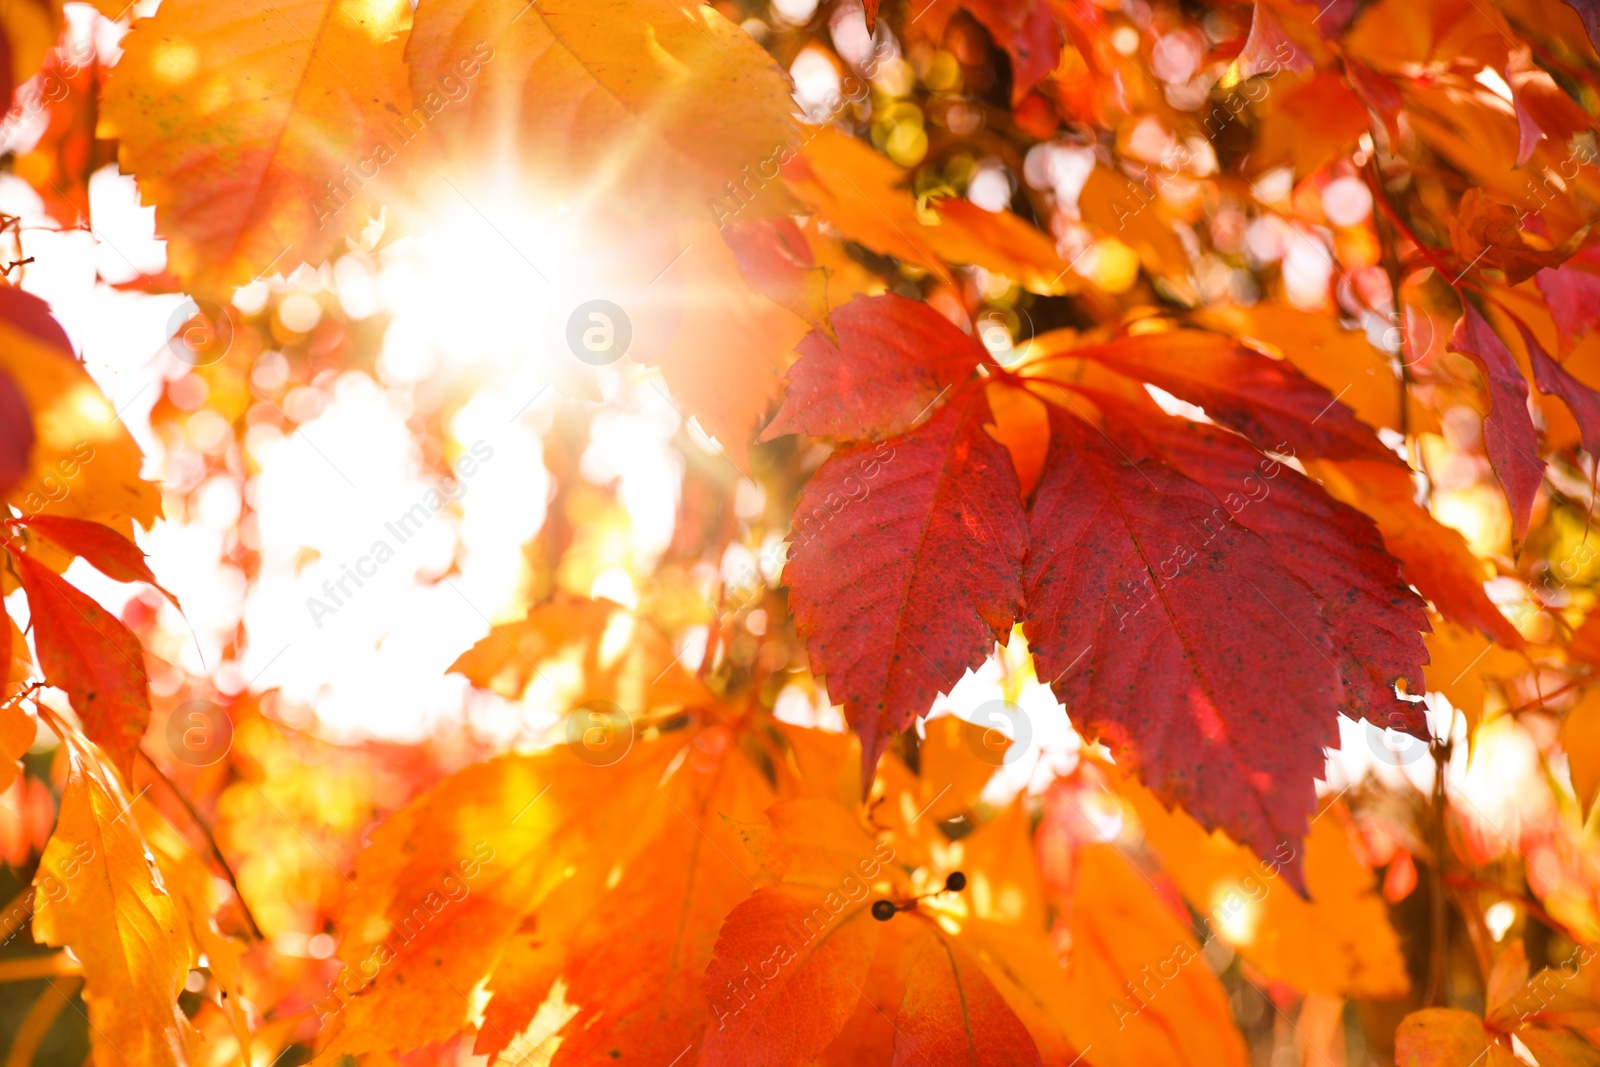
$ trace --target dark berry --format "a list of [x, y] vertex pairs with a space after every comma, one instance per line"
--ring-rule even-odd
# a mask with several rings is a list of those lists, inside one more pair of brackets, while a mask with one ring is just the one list
[[888, 900], [878, 900], [873, 903], [871, 910], [873, 917], [879, 921], [887, 921], [893, 918], [897, 911], [896, 905]]
[[965, 889], [967, 882], [966, 877], [963, 872], [957, 871], [947, 876], [945, 887], [947, 891], [959, 892]]

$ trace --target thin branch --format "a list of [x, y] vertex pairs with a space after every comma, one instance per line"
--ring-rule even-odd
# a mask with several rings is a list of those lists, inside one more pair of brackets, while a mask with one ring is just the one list
[[1443, 1005], [1444, 972], [1447, 965], [1448, 921], [1446, 887], [1448, 883], [1446, 868], [1449, 845], [1446, 830], [1446, 779], [1453, 746], [1449, 740], [1442, 740], [1431, 746], [1436, 769], [1431, 802], [1434, 818], [1432, 837], [1433, 862], [1430, 883], [1430, 955], [1427, 987], [1422, 998], [1423, 1007]]
[[213, 856], [225, 875], [232, 889], [255, 940], [263, 940], [264, 936], [240, 888], [235, 873], [220, 849], [211, 829], [185, 795], [141, 746], [138, 752], [152, 772], [164, 783], [172, 794], [182, 805], [192, 821], [205, 837]]
[[82, 975], [82, 966], [64, 951], [13, 959], [0, 960], [0, 984], [43, 978]]

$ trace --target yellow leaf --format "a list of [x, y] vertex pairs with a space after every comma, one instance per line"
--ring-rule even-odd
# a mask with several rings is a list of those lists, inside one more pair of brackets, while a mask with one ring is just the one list
[[242, 994], [242, 943], [223, 934], [214, 921], [219, 904], [216, 882], [204, 861], [148, 801], [140, 798], [132, 808], [168, 889], [178, 906], [181, 921], [189, 946], [189, 959], [195, 963], [203, 958], [218, 991], [220, 1005], [232, 1028], [242, 1062], [251, 1063], [249, 1026]]
[[[1354, 997], [1385, 998], [1402, 996], [1409, 986], [1403, 959], [1382, 898], [1374, 891], [1374, 876], [1352, 853], [1338, 811], [1329, 807], [1314, 821], [1305, 844], [1304, 868], [1309, 900], [1300, 897], [1276, 875], [1276, 869], [1219, 831], [1208, 832], [1182, 809], [1169, 811], [1144, 786], [1125, 778], [1116, 787], [1137, 813], [1148, 843], [1209, 927], [1267, 976], [1302, 991]], [[1268, 859], [1280, 865], [1292, 858], [1294, 845], [1284, 844], [1282, 854]]]
[[121, 168], [137, 177], [144, 202], [155, 207], [158, 231], [168, 239], [169, 268], [195, 294], [225, 300], [233, 287], [272, 271], [287, 272], [300, 262], [320, 263], [342, 246], [343, 237], [358, 233], [376, 210], [375, 186], [390, 180], [416, 151], [411, 143], [432, 117], [411, 109], [402, 52], [411, 6], [403, 0], [262, 0], [223, 4], [202, 0], [167, 0], [153, 17], [139, 21], [123, 41], [124, 53], [107, 82], [99, 137], [120, 139]]
[[1412, 1013], [1403, 1020], [1396, 1034], [1396, 1067], [1514, 1067], [1521, 1062], [1507, 1049], [1496, 1044], [1478, 1017], [1469, 1012], [1453, 1009], [1430, 1008]]
[[1508, 679], [1527, 671], [1530, 665], [1526, 656], [1501, 647], [1479, 633], [1470, 631], [1452, 623], [1440, 622], [1424, 638], [1430, 659], [1424, 670], [1427, 689], [1442, 692], [1466, 717], [1470, 736], [1474, 734], [1483, 717], [1486, 681]]
[[102, 1067], [179, 1065], [190, 1061], [194, 1034], [177, 1003], [191, 962], [183, 917], [128, 808], [131, 804], [114, 772], [89, 743], [69, 734], [66, 738], [68, 773], [56, 830], [47, 845], [35, 878], [34, 937], [44, 944], [70, 947], [83, 965], [95, 1064]]
[[414, 99], [439, 115], [439, 124], [456, 156], [494, 173], [515, 162], [546, 192], [574, 191], [597, 201], [626, 189], [631, 197], [674, 198], [675, 203], [703, 214], [708, 197], [727, 196], [724, 186], [736, 182], [751, 197], [765, 185], [776, 185], [778, 153], [794, 140], [792, 100], [785, 76], [758, 44], [711, 6], [664, 0], [422, 0], [406, 51]]

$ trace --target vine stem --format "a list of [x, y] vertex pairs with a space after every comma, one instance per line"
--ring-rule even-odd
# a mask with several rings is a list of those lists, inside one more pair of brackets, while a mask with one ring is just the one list
[[1446, 779], [1453, 743], [1446, 738], [1431, 746], [1436, 769], [1431, 801], [1434, 814], [1434, 824], [1432, 830], [1433, 869], [1430, 890], [1430, 956], [1427, 988], [1422, 999], [1423, 1006], [1443, 1006], [1444, 971], [1447, 963], [1448, 920], [1446, 890], [1448, 879], [1446, 872], [1448, 841], [1446, 831], [1447, 796]]

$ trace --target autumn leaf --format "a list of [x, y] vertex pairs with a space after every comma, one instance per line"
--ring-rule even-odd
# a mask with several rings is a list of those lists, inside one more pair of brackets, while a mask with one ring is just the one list
[[925, 213], [906, 189], [906, 172], [870, 146], [828, 126], [808, 130], [802, 150], [783, 166], [782, 175], [787, 186], [804, 205], [822, 214], [847, 237], [872, 249], [922, 268], [947, 281], [951, 276], [947, 264], [974, 264], [1015, 279], [1031, 291], [1057, 294], [1068, 290], [1070, 265], [1060, 257], [1051, 239], [1009, 211], [990, 213], [962, 199], [945, 199]]
[[1033, 1040], [989, 980], [958, 945], [936, 926], [931, 925], [908, 955], [906, 990], [894, 1025], [898, 1034], [893, 1065], [903, 1067], [923, 1062], [991, 1067], [1042, 1063]]
[[1310, 458], [1365, 459], [1398, 463], [1397, 457], [1334, 396], [1296, 370], [1292, 364], [1263, 355], [1216, 334], [1180, 330], [1142, 334], [1068, 350], [1074, 357], [1098, 361], [1115, 370], [1147, 382], [1200, 407], [1216, 421], [1244, 435], [1261, 448]]
[[1520, 227], [1524, 212], [1497, 201], [1480, 189], [1468, 189], [1451, 220], [1451, 236], [1457, 254], [1464, 265], [1479, 263], [1502, 270], [1510, 284], [1519, 284], [1543, 270], [1558, 267], [1571, 255], [1573, 248], [1539, 249], [1529, 244]]
[[28, 469], [30, 453], [34, 445], [35, 435], [31, 416], [23, 397], [9, 374], [0, 371], [0, 497], [8, 494], [23, 479]]
[[200, 0], [181, 0], [134, 24], [106, 87], [100, 136], [119, 139], [122, 170], [138, 176], [143, 201], [156, 208], [158, 230], [168, 241], [169, 266], [193, 292], [224, 300], [235, 286], [264, 275], [327, 259], [378, 210], [377, 189], [407, 166], [408, 144], [428, 126], [432, 115], [412, 109], [401, 58], [411, 8], [395, 1], [307, 0], [217, 6]]
[[1429, 737], [1423, 705], [1395, 697], [1395, 684], [1404, 681], [1407, 693], [1419, 697], [1424, 691], [1422, 666], [1428, 659], [1422, 635], [1431, 628], [1421, 599], [1404, 584], [1398, 563], [1388, 554], [1375, 524], [1365, 515], [1329, 497], [1322, 488], [1287, 465], [1262, 455], [1236, 436], [1208, 426], [1188, 424], [1154, 410], [1137, 413], [1105, 395], [1092, 394], [1103, 411], [1117, 413], [1124, 432], [1138, 435], [1169, 465], [1207, 489], [1226, 508], [1222, 521], [1236, 522], [1257, 535], [1285, 572], [1296, 575], [1318, 598], [1327, 628], [1336, 645], [1348, 715], [1401, 729], [1425, 740]]
[[[36, 720], [19, 699], [12, 696], [8, 692], [4, 701], [0, 703], [0, 793], [8, 789], [22, 771], [20, 759], [34, 742], [37, 729]], [[0, 633], [14, 629], [14, 625], [8, 617], [0, 621]], [[10, 654], [7, 650], [1, 662], [10, 662]], [[13, 643], [20, 635], [6, 634]], [[0, 614], [4, 614], [4, 609], [0, 606]]]
[[48, 52], [60, 36], [63, 23], [63, 6], [60, 0], [19, 0], [0, 8], [0, 50], [5, 56], [4, 77], [0, 79], [0, 91], [4, 92], [8, 112], [14, 102], [16, 90], [22, 86], [40, 69]]
[[[1150, 790], [1127, 778], [1116, 780], [1116, 790], [1135, 810], [1147, 842], [1212, 931], [1269, 977], [1308, 990], [1353, 997], [1389, 998], [1403, 995], [1409, 984], [1398, 940], [1375, 888], [1375, 876], [1354, 855], [1338, 809], [1326, 806], [1313, 821], [1303, 844], [1296, 841], [1267, 852], [1253, 850], [1201, 825], [1192, 815], [1167, 809]], [[1289, 891], [1274, 880], [1299, 863], [1305, 872], [1305, 896]]]
[[1051, 6], [1044, 0], [1023, 0], [1016, 2], [1001, 0], [966, 0], [965, 6], [1007, 52], [1012, 59], [1012, 102], [1020, 103], [1040, 81], [1056, 68], [1062, 47], [1062, 31]]
[[542, 670], [573, 659], [590, 685], [582, 694], [584, 700], [616, 703], [635, 714], [664, 706], [706, 703], [714, 698], [681, 667], [670, 643], [647, 621], [637, 617], [615, 602], [558, 594], [550, 601], [533, 607], [523, 620], [492, 627], [489, 634], [457, 658], [448, 671], [463, 675], [476, 686], [516, 701], [529, 692], [550, 703], [565, 696]]
[[1483, 422], [1484, 445], [1504, 490], [1511, 509], [1514, 542], [1519, 546], [1527, 532], [1536, 495], [1542, 480], [1544, 465], [1539, 456], [1537, 435], [1527, 409], [1528, 385], [1513, 356], [1485, 319], [1469, 305], [1463, 306], [1463, 314], [1450, 336], [1449, 346], [1469, 356], [1481, 370], [1489, 393], [1490, 409]]
[[865, 782], [889, 738], [926, 712], [938, 691], [948, 691], [966, 670], [980, 664], [995, 642], [1006, 638], [1021, 606], [1020, 569], [1027, 536], [1017, 483], [1004, 449], [984, 431], [991, 414], [981, 391], [946, 402], [919, 428], [880, 444], [864, 443], [837, 450], [809, 482], [798, 503], [786, 579], [791, 586], [791, 606], [812, 658], [860, 735]]
[[102, 749], [111, 762], [124, 776], [130, 775], [134, 757], [151, 714], [142, 647], [123, 623], [93, 600], [27, 555], [12, 555], [28, 601], [40, 667], [46, 682], [64, 690], [83, 724], [85, 735]]
[[[1081, 1047], [1092, 1049], [1107, 1067], [1220, 1064], [1241, 1066], [1245, 1061], [1244, 1043], [1225, 1008], [1226, 993], [1201, 956], [1202, 946], [1156, 892], [1149, 880], [1115, 844], [1087, 844], [1076, 852], [1074, 884], [1068, 915], [1067, 997], [1061, 1008]], [[1098, 1003], [1108, 991], [1116, 991], [1108, 1006]]]
[[1490, 1067], [1508, 1067], [1519, 1062], [1508, 1050], [1497, 1045], [1485, 1031], [1481, 1020], [1472, 1013], [1455, 1009], [1431, 1008], [1412, 1013], [1403, 1020], [1396, 1035], [1396, 1060], [1398, 1067], [1464, 1067], [1475, 1063]]
[[[1040, 670], [1082, 732], [1104, 740], [1166, 800], [1266, 854], [1303, 838], [1315, 800], [1311, 782], [1322, 766], [1321, 747], [1334, 739], [1334, 711], [1343, 697], [1332, 645], [1316, 598], [1276, 561], [1257, 534], [1218, 523], [1219, 502], [1206, 489], [1156, 461], [1133, 465], [1125, 451], [1073, 417], [1053, 411], [1050, 452], [1029, 516], [1031, 546], [1022, 584], [1029, 614], [1023, 626]], [[1283, 681], [1288, 701], [1254, 683], [1262, 670]], [[1286, 875], [1299, 884], [1299, 864], [1291, 863]]]
[[180, 909], [128, 811], [132, 804], [111, 768], [101, 763], [96, 750], [66, 735], [67, 779], [58, 823], [34, 877], [34, 935], [41, 943], [70, 947], [83, 965], [87, 983], [85, 997], [96, 1036], [93, 1057], [98, 1067], [117, 1067], [128, 1062], [178, 1067], [193, 1055], [194, 1034], [177, 1003], [189, 970], [190, 957]]
[[[355, 863], [355, 892], [341, 916], [343, 971], [318, 1000], [315, 1010], [327, 1020], [322, 1056], [334, 1061], [343, 1053], [415, 1047], [451, 1036], [464, 1026], [470, 1005], [464, 993], [493, 969], [524, 917], [565, 880], [564, 867], [590, 849], [601, 820], [647, 809], [654, 781], [677, 746], [654, 746], [611, 766], [588, 766], [563, 749], [532, 757], [505, 757], [466, 769], [440, 783], [381, 824]], [[412, 842], [427, 839], [429, 847], [419, 852]], [[449, 907], [449, 921], [434, 921]], [[655, 818], [644, 829], [660, 826]]]
[[147, 564], [145, 555], [135, 544], [112, 529], [101, 524], [62, 516], [39, 515], [25, 521], [24, 528], [43, 537], [71, 554], [82, 558], [109, 577], [122, 582], [145, 582], [161, 592], [176, 607], [180, 606], [176, 597], [159, 583]]
[[[768, 184], [767, 202], [780, 207], [777, 167], [794, 139], [791, 96], [784, 76], [765, 52], [714, 8], [662, 0], [606, 0], [597, 4], [544, 0], [425, 0], [417, 9], [415, 27], [405, 48], [413, 98], [422, 103], [435, 96], [440, 128], [455, 154], [467, 160], [519, 161], [531, 179], [547, 188], [648, 199], [700, 214], [715, 197], [725, 213], [738, 210]], [[469, 88], [457, 102], [447, 100], [462, 84]]]
[[[676, 732], [641, 741], [614, 762], [589, 762], [569, 747], [532, 757], [508, 757], [458, 773], [385, 823], [357, 863], [357, 894], [343, 916], [345, 973], [318, 1010], [336, 1018], [320, 1056], [415, 1046], [457, 1033], [468, 1017], [466, 991], [485, 975], [491, 995], [477, 1047], [482, 1054], [502, 1054], [557, 985], [573, 1010], [563, 1021], [562, 1062], [587, 1062], [616, 1048], [628, 1057], [671, 1059], [695, 1040], [710, 1016], [698, 988], [723, 918], [752, 888], [753, 863], [741, 869], [737, 841], [718, 815], [751, 822], [772, 799], [771, 785], [742, 738], [724, 726], [706, 726], [686, 736]], [[616, 940], [614, 921], [627, 922], [643, 939]], [[420, 833], [437, 844], [422, 856], [410, 848]]]
[[707, 1065], [760, 1063], [778, 1067], [800, 1067], [823, 1051], [853, 1014], [875, 952], [880, 923], [872, 917], [866, 895], [837, 907], [838, 890], [829, 886], [787, 885], [764, 886], [736, 907], [722, 927], [703, 987], [714, 1016], [701, 1061]]
[[5, 501], [26, 515], [53, 514], [101, 522], [130, 537], [135, 523], [148, 529], [162, 513], [158, 487], [140, 477], [143, 456], [109, 401], [75, 356], [67, 336], [41, 299], [10, 286], [0, 286], [0, 374], [8, 375], [31, 413], [35, 439], [26, 475], [5, 495]]
[[1567, 756], [1569, 773], [1582, 815], [1586, 820], [1600, 790], [1600, 694], [1590, 689], [1575, 706], [1568, 710], [1561, 723], [1561, 747]]
[[803, 233], [793, 219], [785, 217], [728, 221], [721, 229], [723, 240], [733, 252], [740, 271], [750, 288], [792, 312], [836, 341], [829, 315], [827, 270], [817, 265]]
[[1544, 299], [1556, 327], [1561, 353], [1570, 352], [1574, 345], [1600, 325], [1600, 281], [1600, 275], [1580, 268], [1576, 260], [1557, 268], [1540, 270], [1534, 278], [1537, 287]]
[[1553, 360], [1526, 326], [1519, 321], [1515, 323], [1532, 366], [1535, 386], [1541, 393], [1561, 397], [1578, 424], [1583, 448], [1592, 455], [1600, 454], [1600, 393], [1577, 379], [1565, 367]]
[[814, 330], [799, 345], [800, 359], [790, 368], [783, 405], [762, 435], [765, 439], [796, 431], [846, 440], [881, 439], [905, 432], [950, 389], [967, 379], [987, 355], [983, 348], [927, 304], [891, 294], [857, 298], [833, 315], [838, 338], [835, 343]]

